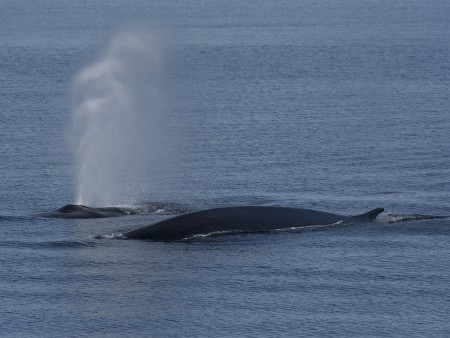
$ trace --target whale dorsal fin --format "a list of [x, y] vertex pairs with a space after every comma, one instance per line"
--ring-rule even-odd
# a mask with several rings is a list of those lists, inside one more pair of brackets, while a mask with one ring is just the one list
[[371, 221], [375, 220], [378, 215], [384, 211], [384, 208], [377, 208], [365, 213], [360, 215], [354, 216], [357, 219], [363, 221]]

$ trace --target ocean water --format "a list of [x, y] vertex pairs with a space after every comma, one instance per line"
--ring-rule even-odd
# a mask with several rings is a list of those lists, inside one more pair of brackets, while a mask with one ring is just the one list
[[[2, 1], [0, 7], [0, 336], [130, 336], [134, 337], [223, 336], [450, 336], [450, 132], [450, 3], [446, 1], [206, 1]], [[187, 210], [233, 205], [271, 205], [303, 207], [343, 214], [359, 214], [380, 206], [387, 210], [375, 223], [336, 225], [267, 233], [213, 236], [177, 243], [160, 243], [120, 239], [122, 233]], [[137, 125], [149, 133], [118, 128], [116, 133], [104, 133], [110, 120], [122, 125], [101, 108], [106, 118], [91, 138], [73, 136], [74, 112], [80, 103], [73, 95], [74, 81], [83, 70], [108, 59], [108, 48], [124, 31], [131, 38], [149, 34], [159, 39], [162, 62], [158, 96], [146, 96], [141, 86], [149, 75], [141, 59], [127, 53], [126, 73], [107, 72], [132, 99]], [[85, 184], [98, 201], [138, 208], [141, 214], [113, 218], [84, 220], [43, 218], [42, 214], [78, 200], [80, 158], [73, 154], [82, 139], [89, 145], [103, 144], [99, 153], [87, 157], [109, 185]], [[108, 150], [109, 143], [121, 149], [112, 156], [99, 156]], [[140, 138], [123, 138], [126, 133]]]

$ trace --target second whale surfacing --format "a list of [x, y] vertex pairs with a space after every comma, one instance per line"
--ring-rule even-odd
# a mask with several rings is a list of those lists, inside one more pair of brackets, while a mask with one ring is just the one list
[[127, 206], [95, 207], [89, 207], [84, 205], [70, 204], [64, 206], [54, 211], [46, 213], [40, 214], [41, 217], [54, 218], [82, 219], [115, 217], [129, 215], [167, 214], [172, 214], [170, 215], [185, 213], [193, 210], [184, 205], [176, 203], [168, 202], [153, 201]]
[[72, 218], [76, 219], [89, 218], [99, 218], [114, 217], [133, 214], [135, 212], [129, 208], [109, 207], [103, 207], [97, 208], [89, 207], [82, 205], [69, 204], [53, 212], [44, 215], [42, 216], [53, 218]]
[[341, 221], [345, 223], [368, 222], [374, 221], [379, 214], [385, 210], [379, 207], [364, 214], [353, 216], [346, 216], [313, 210], [288, 207], [260, 206], [240, 206], [238, 207], [229, 207], [217, 208], [183, 214], [131, 231], [125, 234], [125, 238], [134, 239], [160, 241], [177, 241], [189, 238], [198, 235], [204, 235], [219, 232], [260, 232], [316, 225], [330, 225]]

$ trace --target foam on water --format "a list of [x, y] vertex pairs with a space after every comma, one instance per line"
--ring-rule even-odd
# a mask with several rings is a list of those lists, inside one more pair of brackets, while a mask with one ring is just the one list
[[97, 239], [127, 239], [123, 232], [116, 232], [114, 233], [102, 235], [91, 235], [90, 238]]
[[444, 219], [448, 217], [442, 216], [429, 215], [419, 214], [404, 214], [391, 212], [389, 213], [385, 213], [381, 215], [377, 218], [377, 221], [381, 223], [395, 223], [411, 221], [426, 220], [440, 219]]

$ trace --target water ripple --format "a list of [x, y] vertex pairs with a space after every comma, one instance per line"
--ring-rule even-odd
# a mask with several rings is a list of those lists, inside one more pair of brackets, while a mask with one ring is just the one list
[[0, 247], [8, 248], [27, 249], [68, 249], [88, 247], [94, 247], [99, 243], [92, 241], [67, 241], [63, 240], [61, 241], [48, 241], [36, 242], [14, 241], [0, 241]]

